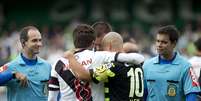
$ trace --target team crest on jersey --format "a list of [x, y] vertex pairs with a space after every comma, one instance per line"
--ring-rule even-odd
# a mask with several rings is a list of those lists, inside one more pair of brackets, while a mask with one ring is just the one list
[[6, 69], [7, 71], [7, 65], [3, 65], [5, 66], [1, 66], [0, 69], [0, 73], [5, 71]]
[[168, 88], [167, 93], [168, 96], [176, 96], [176, 92], [177, 88], [176, 85], [172, 84], [168, 84]]
[[192, 66], [189, 71], [190, 75], [192, 79], [192, 85], [195, 86], [199, 86], [198, 78], [197, 78], [195, 73], [192, 68]]

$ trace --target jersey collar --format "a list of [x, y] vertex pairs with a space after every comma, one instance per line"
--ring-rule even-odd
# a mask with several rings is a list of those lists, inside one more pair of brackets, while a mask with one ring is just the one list
[[[178, 53], [180, 52], [176, 52], [176, 56], [172, 62], [171, 64], [179, 65], [180, 63], [179, 58], [181, 58], [180, 54]], [[158, 54], [154, 59], [154, 64], [159, 64], [159, 58], [160, 58]]]
[[[26, 64], [22, 58], [21, 53], [17, 56], [18, 63], [21, 65], [26, 65]], [[42, 64], [43, 63], [41, 58], [37, 56], [37, 63], [35, 64]]]

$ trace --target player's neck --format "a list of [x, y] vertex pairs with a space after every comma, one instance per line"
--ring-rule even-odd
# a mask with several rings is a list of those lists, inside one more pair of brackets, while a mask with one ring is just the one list
[[32, 54], [28, 52], [23, 52], [22, 54], [25, 58], [30, 59], [36, 59], [36, 55], [34, 54]]
[[160, 55], [160, 58], [164, 60], [172, 60], [176, 54], [174, 51], [173, 53], [164, 55]]
[[78, 53], [83, 51], [87, 49], [85, 48], [76, 48], [74, 53]]

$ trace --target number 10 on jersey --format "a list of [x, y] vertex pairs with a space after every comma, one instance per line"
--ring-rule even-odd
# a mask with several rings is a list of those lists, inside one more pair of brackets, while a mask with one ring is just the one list
[[127, 76], [130, 77], [130, 88], [129, 97], [135, 97], [133, 96], [139, 97], [143, 97], [144, 89], [143, 74], [143, 72], [141, 68], [129, 68], [131, 69], [127, 72]]

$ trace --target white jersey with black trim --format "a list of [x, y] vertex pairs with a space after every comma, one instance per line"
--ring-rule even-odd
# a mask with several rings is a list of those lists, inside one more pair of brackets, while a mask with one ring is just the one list
[[[60, 91], [61, 97], [60, 96], [60, 101], [92, 101], [93, 98], [93, 101], [104, 101], [104, 88], [103, 83], [96, 84], [92, 82], [89, 82], [91, 83], [81, 81], [76, 78], [73, 73], [68, 67], [68, 60], [64, 58], [60, 58], [58, 62], [53, 66], [51, 73], [51, 78], [49, 82], [49, 91]], [[111, 62], [109, 61], [114, 61], [114, 58], [116, 53], [106, 52], [96, 52], [88, 50], [85, 50], [81, 52], [75, 54], [75, 56], [79, 63], [80, 63], [87, 69], [92, 69], [99, 66], [104, 63]], [[48, 100], [50, 101], [50, 97]]]
[[193, 71], [195, 72], [197, 80], [200, 75], [201, 65], [201, 57], [197, 56], [193, 56], [193, 57], [189, 59], [190, 64], [191, 63]]

